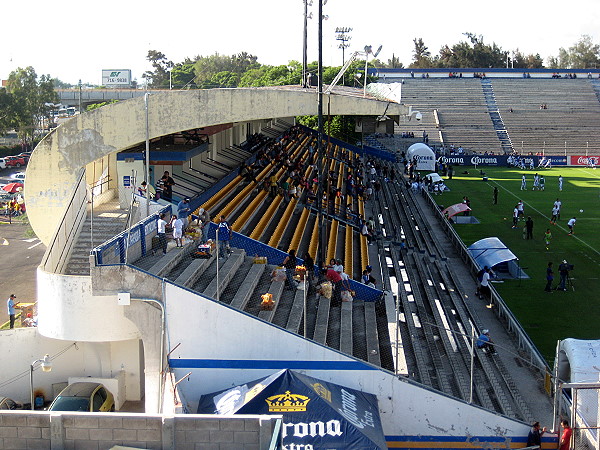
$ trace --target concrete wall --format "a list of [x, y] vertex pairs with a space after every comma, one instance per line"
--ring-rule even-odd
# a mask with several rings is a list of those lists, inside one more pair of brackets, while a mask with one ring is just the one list
[[0, 449], [80, 449], [108, 449], [118, 445], [139, 448], [162, 449], [189, 449], [200, 448], [208, 450], [252, 450], [267, 449], [274, 427], [275, 421], [282, 416], [246, 416], [222, 417], [195, 415], [191, 416], [160, 416], [128, 414], [55, 413], [39, 412], [3, 411], [0, 415]]
[[142, 372], [139, 363], [141, 357], [139, 339], [114, 343], [88, 343], [50, 339], [40, 335], [37, 328], [21, 328], [0, 332], [0, 352], [3, 356], [3, 362], [0, 366], [0, 382], [2, 386], [1, 394], [21, 403], [30, 403], [29, 367], [32, 362], [41, 358], [46, 354], [50, 355], [53, 365], [51, 372], [42, 372], [36, 364], [34, 372], [34, 390], [44, 395], [46, 400], [53, 400], [53, 384], [66, 383], [70, 377], [123, 378], [125, 400], [141, 400], [140, 379]]
[[[44, 138], [36, 148], [27, 167], [27, 183], [25, 193], [29, 219], [37, 236], [47, 245], [53, 233], [73, 190], [77, 171], [92, 162], [144, 141], [146, 133], [144, 98], [137, 98], [110, 105], [80, 115], [60, 126]], [[244, 88], [185, 91], [173, 91], [151, 94], [149, 100], [149, 133], [152, 138], [192, 129], [218, 124], [303, 115], [317, 114], [316, 94], [311, 90], [284, 88]], [[330, 114], [367, 115], [400, 115], [408, 109], [399, 105], [366, 98], [337, 95], [330, 95]]]
[[[507, 444], [513, 437], [527, 435], [527, 425], [468, 404], [395, 376], [393, 374], [320, 345], [214, 301], [167, 283], [165, 288], [169, 342], [180, 344], [170, 356], [169, 363], [178, 380], [191, 370], [192, 374], [178, 385], [182, 400], [187, 403], [190, 411], [195, 413], [200, 395], [248, 382], [271, 374], [283, 368], [290, 368], [311, 376], [373, 394], [378, 397], [384, 433], [388, 436], [472, 436], [502, 438]], [[182, 326], [182, 320], [186, 323], [196, 326]]]
[[86, 276], [68, 276], [49, 273], [38, 267], [37, 278], [38, 306], [38, 328], [41, 335], [54, 339], [73, 340], [79, 340], [91, 342], [101, 342], [137, 339], [141, 337], [138, 329], [131, 321], [125, 318], [123, 306], [117, 305], [117, 296], [92, 296], [91, 278]]

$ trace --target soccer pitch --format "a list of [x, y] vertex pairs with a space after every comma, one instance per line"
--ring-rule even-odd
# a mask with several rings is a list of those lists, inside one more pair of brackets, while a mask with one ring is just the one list
[[[495, 287], [549, 363], [553, 362], [557, 340], [567, 338], [600, 339], [600, 207], [600, 169], [568, 167], [533, 170], [526, 170], [490, 167], [455, 167], [453, 180], [445, 180], [451, 191], [435, 197], [437, 203], [446, 206], [461, 202], [465, 195], [470, 198], [471, 214], [482, 223], [453, 225], [467, 246], [484, 237], [498, 237], [519, 259], [521, 267], [531, 279], [511, 280], [495, 284]], [[553, 262], [554, 272], [553, 288], [560, 282], [558, 267], [563, 259], [574, 265], [574, 270], [570, 273], [572, 284], [566, 292], [554, 290], [550, 293], [544, 292], [547, 262]], [[519, 199], [525, 203], [525, 220], [529, 215], [534, 223], [532, 240], [524, 240], [524, 221], [520, 221], [516, 229], [512, 227], [513, 210]], [[550, 224], [552, 205], [558, 197], [562, 202], [560, 218], [554, 226]], [[535, 172], [545, 177], [545, 190], [532, 190]], [[548, 251], [545, 246], [544, 234], [548, 227], [553, 235]], [[573, 217], [577, 219], [572, 236], [568, 235], [567, 221]], [[498, 204], [493, 204], [493, 187], [498, 186]], [[527, 190], [521, 190], [521, 176], [526, 174]], [[563, 176], [563, 190], [559, 191], [558, 177]], [[487, 175], [489, 181], [483, 181], [480, 169]]]

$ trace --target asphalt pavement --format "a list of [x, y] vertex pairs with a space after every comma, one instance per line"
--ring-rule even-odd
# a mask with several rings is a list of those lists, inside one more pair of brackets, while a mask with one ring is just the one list
[[[34, 236], [30, 236], [30, 227], [21, 221], [5, 222], [0, 215], [0, 299], [4, 300], [0, 308], [0, 325], [8, 320], [6, 301], [12, 292], [17, 296], [17, 301], [30, 303], [37, 301], [36, 277], [36, 270], [44, 254], [46, 247], [41, 241]], [[13, 173], [26, 171], [24, 167], [0, 169], [0, 184], [7, 184], [13, 181], [10, 177]]]

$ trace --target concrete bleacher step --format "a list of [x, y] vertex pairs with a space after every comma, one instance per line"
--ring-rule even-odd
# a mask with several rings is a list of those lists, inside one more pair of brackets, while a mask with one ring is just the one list
[[340, 336], [340, 351], [346, 354], [351, 355], [353, 354], [353, 331], [352, 322], [353, 302], [343, 302], [341, 307]]
[[266, 268], [266, 264], [254, 264], [246, 275], [244, 280], [231, 301], [230, 306], [231, 306], [240, 310], [244, 310], [248, 302], [252, 296]]
[[214, 254], [209, 258], [198, 258], [193, 260], [179, 276], [175, 279], [175, 283], [182, 286], [189, 287], [193, 285], [204, 272], [213, 262], [215, 258]]
[[286, 281], [273, 281], [268, 289], [268, 293], [272, 294], [274, 302], [274, 306], [272, 310], [263, 310], [259, 312], [258, 317], [268, 322], [272, 322], [276, 312], [280, 304], [282, 296], [285, 287]]
[[230, 254], [224, 262], [220, 258], [219, 276], [214, 278], [209, 284], [203, 292], [203, 295], [217, 299], [217, 289], [220, 294], [222, 294], [229, 283], [235, 275], [238, 269], [243, 264], [246, 252], [242, 249], [233, 248]]
[[313, 337], [313, 341], [326, 345], [327, 334], [328, 330], [328, 326], [330, 311], [331, 301], [325, 297], [320, 296], [318, 300], [318, 308], [314, 333]]
[[301, 333], [300, 327], [304, 314], [303, 314], [305, 307], [304, 300], [305, 302], [305, 290], [297, 290], [295, 294], [293, 302], [288, 319], [286, 326], [286, 330], [299, 334], [303, 334], [303, 329]]
[[[162, 278], [167, 276], [170, 271], [181, 262], [182, 258], [187, 257], [192, 250], [196, 248], [197, 242], [192, 241], [180, 248], [173, 248], [157, 261], [148, 271], [150, 273]], [[154, 249], [157, 253], [162, 251], [162, 249]]]
[[381, 362], [377, 326], [375, 306], [375, 302], [365, 302], [365, 329], [367, 350], [369, 363], [380, 366]]

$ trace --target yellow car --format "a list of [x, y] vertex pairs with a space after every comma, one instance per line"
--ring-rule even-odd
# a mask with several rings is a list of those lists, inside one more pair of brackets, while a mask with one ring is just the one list
[[49, 407], [49, 411], [73, 411], [100, 412], [115, 411], [114, 397], [102, 384], [94, 382], [77, 382], [68, 386], [60, 392]]

